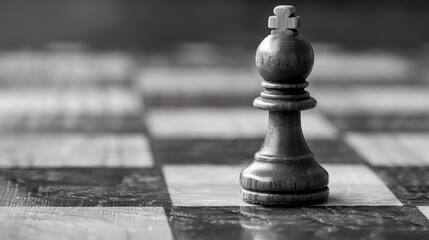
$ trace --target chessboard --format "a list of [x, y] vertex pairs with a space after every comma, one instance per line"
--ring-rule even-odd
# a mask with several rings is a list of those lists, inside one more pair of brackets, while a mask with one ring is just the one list
[[317, 160], [330, 174], [330, 196], [326, 204], [295, 208], [267, 208], [244, 203], [240, 198], [239, 174], [262, 144], [267, 125], [267, 113], [252, 107], [252, 100], [259, 95], [261, 78], [252, 64], [252, 55], [229, 61], [219, 58], [224, 53], [177, 53], [173, 56], [139, 56], [125, 52], [13, 51], [0, 53], [0, 239], [405, 239], [429, 239], [429, 90], [427, 69], [407, 56], [378, 52], [356, 53], [314, 44], [316, 59], [308, 90], [318, 102], [317, 108], [302, 112], [304, 134]]

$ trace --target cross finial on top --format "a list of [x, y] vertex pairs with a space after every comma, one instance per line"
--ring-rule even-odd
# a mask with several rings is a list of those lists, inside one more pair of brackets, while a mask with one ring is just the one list
[[273, 12], [277, 16], [270, 16], [268, 20], [268, 27], [271, 28], [277, 28], [278, 31], [283, 32], [287, 31], [289, 29], [298, 29], [300, 26], [300, 18], [299, 16], [295, 16], [295, 7], [290, 5], [280, 5], [276, 7], [275, 7]]

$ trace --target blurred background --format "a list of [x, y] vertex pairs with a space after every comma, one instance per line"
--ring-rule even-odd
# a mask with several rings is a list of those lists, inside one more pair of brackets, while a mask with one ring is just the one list
[[[0, 50], [4, 52], [13, 50], [80, 51], [124, 51], [158, 64], [222, 64], [229, 65], [233, 63], [240, 65], [252, 64], [254, 51], [262, 39], [270, 33], [267, 27], [267, 17], [271, 15], [273, 7], [280, 4], [290, 4], [296, 6], [298, 15], [302, 16], [302, 34], [315, 45], [316, 53], [330, 48], [333, 52], [344, 51], [363, 53], [390, 53], [380, 55], [381, 59], [398, 57], [414, 62], [413, 77], [423, 77], [416, 73], [427, 66], [429, 30], [427, 26], [429, 19], [429, 2], [422, 0], [412, 0], [372, 1], [368, 0], [352, 1], [328, 0], [323, 2], [314, 0], [298, 1], [270, 1], [240, 0], [230, 1], [186, 0], [182, 1], [128, 0], [123, 1], [113, 0], [40, 0], [36, 1], [14, 0], [1, 0], [0, 5]], [[395, 61], [390, 58], [389, 63]], [[331, 65], [324, 66], [328, 69]]]
[[[267, 27], [267, 19], [277, 4], [293, 4], [302, 18], [301, 33], [311, 42], [315, 52], [315, 65], [310, 77], [313, 95], [319, 99], [321, 110], [341, 109], [338, 114], [342, 115], [376, 114], [382, 110], [382, 117], [406, 113], [410, 106], [420, 115], [428, 115], [427, 106], [426, 85], [429, 81], [429, 2], [422, 0], [384, 0], [374, 1], [366, 0], [352, 1], [330, 0], [324, 1], [308, 0], [304, 1], [208, 0], [159, 1], [151, 0], [42, 0], [35, 1], [14, 0], [1, 0], [0, 5], [0, 81], [3, 86], [49, 88], [58, 86], [68, 88], [81, 84], [96, 83], [97, 87], [112, 84], [132, 84], [133, 88], [143, 94], [147, 106], [160, 106], [169, 107], [202, 105], [251, 106], [251, 100], [259, 94], [261, 79], [254, 67], [254, 54], [259, 43], [271, 32]], [[19, 91], [0, 94], [4, 110], [9, 112], [48, 111], [46, 106], [50, 106], [52, 112], [65, 107], [51, 103], [64, 96], [57, 94], [32, 107], [22, 99], [30, 93]], [[70, 111], [81, 111], [71, 99]], [[379, 128], [384, 128], [384, 117], [382, 122], [370, 121]], [[355, 86], [367, 86], [363, 91], [354, 91]], [[118, 93], [119, 106], [113, 113], [124, 106]], [[88, 112], [95, 111], [102, 106], [95, 105]], [[405, 86], [420, 86], [409, 91]], [[426, 128], [427, 120], [421, 127]], [[94, 94], [89, 91], [88, 98]]]
[[266, 19], [272, 12], [273, 6], [284, 4], [294, 5], [303, 19], [302, 33], [313, 42], [336, 43], [348, 48], [358, 50], [375, 48], [382, 49], [418, 49], [426, 45], [429, 38], [429, 31], [427, 27], [429, 4], [423, 0], [413, 0], [405, 1], [397, 0], [387, 1], [383, 0], [375, 1], [365, 0], [353, 1], [328, 0], [323, 2], [314, 0], [296, 1], [270, 1], [240, 0], [230, 1], [186, 0], [182, 1], [128, 0], [123, 1], [113, 0], [42, 0], [36, 1], [14, 0], [2, 0], [0, 4], [0, 28], [2, 32], [0, 43], [0, 49], [33, 48], [45, 47], [58, 43], [82, 44], [98, 50], [115, 49], [126, 49], [157, 53], [170, 50], [181, 43], [200, 42], [215, 44], [223, 48], [240, 48], [253, 51], [262, 38], [268, 33]]

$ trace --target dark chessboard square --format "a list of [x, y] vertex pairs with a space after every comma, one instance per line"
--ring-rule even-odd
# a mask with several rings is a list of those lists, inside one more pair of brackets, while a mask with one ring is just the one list
[[166, 208], [165, 211], [170, 224], [171, 230], [175, 239], [179, 240], [192, 239], [226, 239], [224, 240], [233, 239], [253, 239], [252, 234], [242, 227], [240, 220], [241, 216], [239, 207], [174, 207], [172, 208]]
[[202, 208], [192, 207], [176, 207], [166, 210], [173, 234], [178, 239], [286, 239], [342, 239], [402, 239], [406, 238], [419, 239], [427, 239], [429, 222], [419, 210], [413, 207], [319, 207], [297, 208], [265, 208], [249, 206], [244, 207], [206, 207]]
[[429, 167], [376, 167], [374, 169], [379, 176], [389, 188], [403, 204], [408, 205], [425, 206], [429, 206]]
[[64, 207], [83, 206], [164, 206], [170, 204], [168, 192], [160, 170], [155, 168], [63, 168], [49, 169], [0, 169], [0, 193], [2, 197], [0, 202], [0, 206], [60, 206]]
[[316, 160], [320, 163], [338, 163], [342, 164], [357, 163], [362, 163], [365, 161], [346, 143], [340, 139], [309, 139], [307, 142], [310, 149], [315, 155]]
[[[248, 163], [253, 159], [254, 155], [261, 147], [263, 139], [241, 139], [219, 140], [196, 139], [168, 140], [153, 140], [152, 145], [153, 151], [156, 161], [165, 164], [241, 164]], [[312, 139], [307, 141], [310, 148], [315, 154], [317, 161], [321, 163], [360, 163], [364, 161], [343, 141], [335, 139]]]
[[8, 119], [0, 121], [0, 131], [4, 133], [63, 133], [67, 132], [82, 133], [131, 133], [140, 132], [142, 133], [147, 132], [141, 120], [141, 116], [123, 116], [119, 117], [97, 116], [82, 116], [78, 117], [62, 116], [45, 116], [40, 118], [23, 117]]
[[335, 113], [330, 116], [332, 123], [340, 129], [344, 131], [373, 132], [416, 132], [427, 131], [429, 128], [429, 114], [418, 113], [414, 114], [368, 114], [361, 113], [351, 114], [346, 114], [344, 115], [340, 114], [336, 115]]
[[221, 107], [225, 108], [232, 107], [246, 107], [251, 106], [252, 102], [255, 97], [252, 95], [229, 95], [225, 96], [213, 95], [204, 95], [190, 96], [186, 95], [174, 96], [164, 96], [157, 95], [153, 96], [144, 96], [145, 104], [147, 108], [162, 108], [195, 107], [212, 107], [217, 108]]
[[213, 140], [199, 139], [182, 140], [153, 140], [152, 143], [153, 152], [156, 162], [159, 162], [163, 164], [238, 164], [247, 163], [252, 159], [254, 154], [260, 147], [264, 139], [244, 139], [222, 140]]

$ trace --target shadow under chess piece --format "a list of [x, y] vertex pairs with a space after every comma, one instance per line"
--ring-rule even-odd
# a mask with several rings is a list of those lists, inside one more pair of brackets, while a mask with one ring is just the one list
[[301, 127], [300, 111], [316, 107], [316, 101], [303, 89], [309, 85], [306, 79], [312, 70], [314, 59], [312, 47], [297, 30], [300, 25], [300, 18], [295, 15], [295, 7], [281, 4], [274, 9], [275, 16], [270, 17], [268, 26], [275, 29], [261, 43], [256, 52], [256, 66], [263, 79], [262, 85], [265, 89], [253, 103], [256, 108], [269, 111], [269, 122], [268, 131], [261, 149], [255, 154], [254, 161], [242, 171], [240, 178], [242, 199], [246, 202], [261, 205], [270, 205], [295, 206], [321, 203], [327, 200], [329, 192], [328, 185], [328, 173], [315, 161], [313, 153], [309, 149], [304, 138]]

